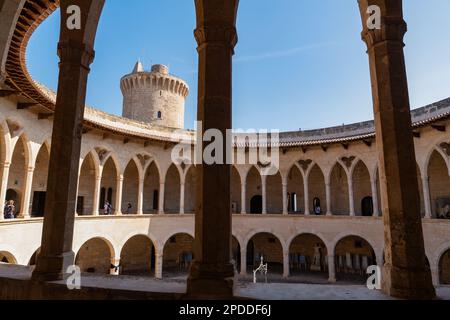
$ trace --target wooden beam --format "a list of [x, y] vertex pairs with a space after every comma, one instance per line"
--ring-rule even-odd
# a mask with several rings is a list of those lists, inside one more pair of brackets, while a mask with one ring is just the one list
[[347, 143], [343, 143], [341, 144], [344, 149], [347, 150], [349, 149], [349, 144]]
[[363, 140], [363, 142], [366, 146], [371, 147], [373, 142], [370, 140]]
[[322, 150], [325, 152], [327, 152], [329, 146], [327, 145], [321, 145]]
[[1, 89], [0, 92], [0, 97], [8, 97], [15, 94], [16, 92], [12, 90], [5, 89]]
[[28, 109], [32, 107], [39, 105], [35, 103], [18, 103], [17, 105], [17, 109], [19, 110], [23, 110]]
[[416, 138], [420, 138], [421, 136], [421, 135], [420, 131], [413, 131], [413, 137]]
[[125, 138], [123, 141], [123, 144], [127, 144], [131, 141], [130, 140], [129, 138]]
[[53, 113], [39, 113], [38, 116], [38, 120], [44, 120], [48, 119], [54, 115]]
[[444, 125], [440, 125], [434, 124], [433, 126], [432, 124], [432, 128], [440, 132], [445, 132], [446, 130], [446, 126]]

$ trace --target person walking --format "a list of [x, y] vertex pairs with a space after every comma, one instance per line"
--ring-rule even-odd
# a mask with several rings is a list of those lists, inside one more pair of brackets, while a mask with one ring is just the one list
[[15, 201], [12, 200], [8, 201], [6, 207], [5, 205], [4, 214], [4, 218], [7, 219], [14, 219], [15, 217], [15, 209], [14, 202]]

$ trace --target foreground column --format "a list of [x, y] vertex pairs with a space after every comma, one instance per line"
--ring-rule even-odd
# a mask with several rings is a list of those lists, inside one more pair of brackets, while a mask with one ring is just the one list
[[[198, 159], [201, 164], [197, 166], [198, 173], [197, 206], [195, 218], [195, 236], [194, 247], [195, 257], [188, 280], [187, 287], [187, 295], [199, 298], [229, 298], [233, 295], [234, 277], [234, 270], [231, 260], [231, 199], [230, 194], [231, 164], [216, 164], [208, 165], [202, 159]], [[197, 26], [195, 36], [198, 43], [199, 63], [198, 102], [198, 120], [202, 122], [202, 133], [210, 129], [221, 131], [223, 139], [227, 137], [227, 133], [232, 127], [232, 58], [237, 40], [236, 27], [235, 29], [238, 0], [196, 0]], [[222, 153], [224, 157], [227, 153], [228, 143], [224, 143], [224, 150], [215, 150]], [[202, 152], [208, 146], [209, 142], [202, 142]]]
[[[362, 37], [367, 44], [370, 64], [378, 155], [379, 155], [381, 192], [385, 230], [385, 265], [382, 280], [383, 291], [391, 296], [409, 299], [429, 299], [435, 297], [430, 270], [426, 266], [424, 243], [420, 210], [417, 173], [412, 128], [406, 70], [403, 49], [404, 45], [403, 40], [407, 27], [403, 19], [402, 0], [359, 0], [363, 25]], [[368, 10], [378, 8], [381, 15], [378, 26], [369, 17]]]
[[[46, 213], [44, 219], [41, 249], [33, 275], [35, 279], [46, 281], [60, 280], [65, 277], [67, 268], [74, 263], [74, 254], [72, 248], [79, 166], [80, 158], [80, 152], [87, 80], [89, 71], [89, 66], [93, 60], [94, 54], [93, 45], [98, 22], [104, 1], [100, 0], [61, 0], [61, 31], [58, 49], [58, 54], [60, 58], [60, 69], [52, 138], [46, 201]], [[69, 17], [67, 13], [68, 7], [77, 4], [81, 15], [80, 28], [68, 29]]]

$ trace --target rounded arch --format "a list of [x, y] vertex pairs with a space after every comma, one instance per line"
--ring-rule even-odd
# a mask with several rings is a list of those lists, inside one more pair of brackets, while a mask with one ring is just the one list
[[182, 232], [174, 234], [170, 237], [164, 242], [163, 253], [163, 270], [167, 273], [175, 275], [181, 274], [185, 275], [188, 271], [194, 258], [193, 247], [194, 237], [189, 233]]
[[120, 253], [120, 274], [127, 275], [149, 275], [153, 274], [155, 268], [156, 252], [155, 245], [149, 236], [141, 234], [133, 236], [126, 241], [122, 247]]
[[28, 264], [28, 266], [35, 266], [37, 261], [37, 258], [41, 250], [40, 246], [38, 249], [36, 249], [30, 258]]
[[82, 272], [92, 273], [109, 274], [111, 269], [111, 259], [115, 258], [115, 253], [113, 245], [110, 241], [103, 237], [94, 237], [83, 243], [76, 254], [75, 263], [78, 267], [79, 266]]
[[5, 264], [17, 264], [17, 260], [14, 255], [7, 251], [0, 251], [0, 264], [4, 263]]
[[289, 244], [289, 268], [291, 274], [300, 273], [323, 273], [323, 278], [326, 279], [328, 270], [328, 250], [325, 241], [317, 235], [312, 233], [302, 233], [293, 237]]
[[438, 269], [439, 280], [439, 284], [444, 285], [450, 285], [450, 245], [448, 245], [445, 250], [442, 250], [437, 263], [436, 265]]
[[281, 274], [283, 271], [283, 255], [285, 247], [281, 239], [271, 232], [266, 232], [253, 232], [246, 242], [247, 254], [247, 268], [254, 270], [260, 265], [262, 257], [264, 259], [264, 263], [267, 263], [272, 273]]

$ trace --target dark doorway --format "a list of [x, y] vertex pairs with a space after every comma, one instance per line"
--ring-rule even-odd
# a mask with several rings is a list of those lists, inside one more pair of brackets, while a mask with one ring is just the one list
[[371, 197], [366, 197], [361, 201], [362, 215], [363, 216], [373, 216], [373, 198]]
[[103, 209], [105, 204], [106, 194], [106, 190], [103, 186], [103, 188], [101, 188], [100, 197], [99, 206], [99, 210]]
[[108, 189], [107, 197], [107, 201], [111, 204], [112, 204], [112, 199], [113, 189], [111, 188]]
[[158, 190], [154, 190], [153, 195], [153, 210], [158, 210], [159, 208], [158, 209], [159, 203], [159, 192]]
[[250, 203], [250, 213], [253, 214], [262, 214], [262, 204], [263, 200], [262, 196], [258, 195], [253, 197], [252, 196]]
[[34, 192], [33, 196], [32, 211], [32, 217], [44, 217], [45, 210], [45, 206], [46, 192]]
[[247, 267], [252, 267], [253, 269], [254, 261], [254, 244], [253, 240], [250, 240], [247, 246]]
[[81, 216], [82, 215], [84, 214], [84, 197], [80, 196], [77, 198], [77, 202], [76, 213]]

